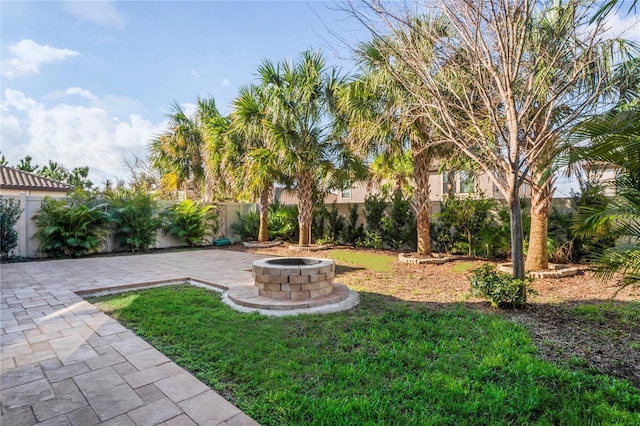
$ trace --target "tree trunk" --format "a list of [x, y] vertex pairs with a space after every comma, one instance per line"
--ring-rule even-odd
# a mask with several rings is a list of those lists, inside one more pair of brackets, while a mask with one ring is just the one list
[[420, 147], [412, 144], [413, 156], [413, 171], [415, 187], [413, 193], [413, 202], [416, 213], [417, 229], [417, 254], [423, 256], [431, 256], [432, 252], [430, 238], [430, 226], [429, 197], [430, 192], [429, 183], [429, 172], [430, 158], [426, 149], [420, 150]]
[[511, 243], [512, 271], [513, 277], [520, 279], [524, 279], [524, 263], [523, 240], [523, 230], [522, 215], [519, 197], [519, 189], [516, 185], [517, 177], [516, 175], [512, 182], [509, 182], [509, 197], [508, 199], [511, 225], [510, 227]]
[[311, 227], [313, 215], [312, 186], [313, 182], [311, 174], [309, 171], [303, 171], [296, 176], [298, 187], [299, 209], [299, 246], [308, 246], [311, 242]]
[[531, 205], [531, 225], [528, 252], [525, 265], [525, 270], [530, 271], [534, 271], [548, 269], [548, 247], [547, 243], [548, 237], [548, 222], [552, 192], [550, 182], [545, 182], [541, 187], [534, 183], [532, 184]]
[[268, 233], [268, 214], [269, 206], [271, 195], [271, 187], [266, 187], [260, 192], [259, 205], [259, 209], [260, 221], [258, 239], [259, 242], [266, 242], [269, 240]]
[[447, 195], [452, 199], [455, 195], [455, 175], [453, 171], [448, 171], [447, 174]]

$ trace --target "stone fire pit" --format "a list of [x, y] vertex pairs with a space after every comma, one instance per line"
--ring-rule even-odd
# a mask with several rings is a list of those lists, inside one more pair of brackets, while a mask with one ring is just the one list
[[266, 315], [294, 315], [298, 313], [321, 313], [336, 312], [351, 308], [359, 302], [358, 294], [342, 284], [334, 281], [335, 273], [335, 263], [332, 259], [310, 258], [303, 257], [299, 258], [268, 258], [254, 261], [252, 271], [254, 280], [254, 284], [235, 286], [227, 291], [223, 301], [236, 309], [246, 312], [257, 310]]
[[334, 260], [314, 258], [273, 258], [253, 261], [253, 275], [258, 295], [275, 299], [288, 299], [299, 300], [312, 299], [332, 294], [335, 274], [335, 265]]

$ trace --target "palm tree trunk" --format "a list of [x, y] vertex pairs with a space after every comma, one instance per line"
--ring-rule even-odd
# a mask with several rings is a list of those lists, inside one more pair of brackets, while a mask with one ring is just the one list
[[260, 221], [258, 239], [259, 242], [267, 242], [269, 238], [268, 235], [268, 213], [271, 195], [271, 186], [266, 187], [261, 191], [259, 201], [259, 209]]
[[546, 182], [541, 186], [532, 183], [531, 206], [531, 226], [529, 240], [529, 246], [525, 266], [525, 270], [530, 271], [534, 271], [548, 269], [548, 247], [547, 243], [548, 237], [548, 222], [552, 192], [551, 189], [551, 182]]
[[413, 171], [415, 187], [413, 194], [413, 204], [416, 211], [417, 231], [417, 254], [424, 256], [429, 256], [432, 254], [429, 229], [430, 225], [429, 198], [430, 191], [429, 184], [429, 174], [430, 158], [427, 150], [412, 146], [414, 152], [413, 159]]
[[310, 171], [305, 171], [298, 173], [297, 177], [299, 204], [299, 246], [308, 246], [311, 242], [311, 226], [313, 214], [312, 187], [313, 181]]

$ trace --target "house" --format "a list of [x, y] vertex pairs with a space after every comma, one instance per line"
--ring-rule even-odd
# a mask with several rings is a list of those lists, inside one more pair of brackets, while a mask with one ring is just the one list
[[[451, 194], [474, 197], [480, 194], [501, 201], [506, 199], [485, 173], [476, 174], [440, 172], [435, 167], [430, 170], [429, 184], [430, 188], [430, 214], [439, 213], [444, 195]], [[380, 194], [380, 187], [376, 185], [370, 185], [366, 182], [359, 181], [353, 183], [350, 187], [342, 190], [335, 190], [325, 196], [324, 204], [329, 208], [333, 205], [341, 215], [348, 216], [350, 206], [357, 204], [361, 213], [364, 211], [364, 201], [371, 195]], [[287, 205], [298, 205], [297, 189], [289, 190], [277, 186], [274, 190], [274, 200]], [[530, 198], [531, 188], [526, 183], [521, 189], [521, 198]], [[360, 221], [365, 217], [362, 213]]]
[[4, 166], [0, 166], [0, 195], [12, 195], [16, 196], [22, 193], [28, 196], [41, 196], [64, 197], [71, 190], [71, 186], [65, 183], [44, 177], [31, 173]]
[[604, 188], [604, 194], [608, 196], [616, 196], [616, 190], [615, 183], [621, 170], [619, 166], [610, 163], [599, 161], [592, 161], [583, 165], [583, 169], [586, 175], [588, 181], [595, 182], [600, 182]]
[[37, 242], [33, 237], [36, 227], [30, 226], [32, 217], [39, 210], [44, 196], [50, 196], [56, 198], [66, 197], [67, 193], [72, 189], [68, 184], [9, 167], [0, 166], [0, 196], [14, 199], [19, 201], [22, 213], [15, 228], [18, 232], [18, 244], [13, 254], [23, 257], [37, 257]]

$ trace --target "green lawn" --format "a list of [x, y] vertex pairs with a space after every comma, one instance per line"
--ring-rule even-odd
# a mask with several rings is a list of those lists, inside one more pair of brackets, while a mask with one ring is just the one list
[[361, 294], [361, 305], [355, 310], [330, 315], [277, 318], [238, 313], [222, 303], [219, 294], [183, 284], [89, 300], [123, 323], [264, 425], [289, 425], [312, 424], [336, 425], [523, 424], [640, 424], [640, 392], [628, 383], [584, 369], [572, 371], [541, 360], [523, 328], [496, 315], [479, 313], [461, 306], [431, 312], [423, 305], [394, 302], [377, 295]]
[[397, 261], [397, 256], [355, 251], [351, 250], [331, 250], [322, 255], [325, 256], [348, 265], [359, 266], [373, 271], [384, 272], [392, 272], [394, 262]]

